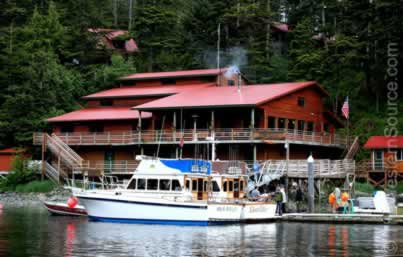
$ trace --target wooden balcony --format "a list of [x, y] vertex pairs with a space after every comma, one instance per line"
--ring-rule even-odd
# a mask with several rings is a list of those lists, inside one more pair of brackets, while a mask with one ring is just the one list
[[[281, 129], [270, 129], [258, 128], [254, 129], [244, 128], [235, 128], [231, 129], [220, 128], [213, 130], [202, 129], [194, 130], [189, 129], [182, 131], [176, 130], [151, 130], [90, 133], [85, 132], [63, 133], [56, 134], [62, 141], [69, 145], [125, 145], [148, 144], [179, 144], [182, 138], [185, 144], [222, 143], [267, 143], [271, 144], [280, 143], [284, 143], [286, 140], [294, 144], [304, 144], [328, 146], [345, 148], [348, 142], [347, 137], [334, 134], [305, 131]], [[42, 144], [44, 133], [34, 133], [33, 140], [34, 145], [38, 145]]]

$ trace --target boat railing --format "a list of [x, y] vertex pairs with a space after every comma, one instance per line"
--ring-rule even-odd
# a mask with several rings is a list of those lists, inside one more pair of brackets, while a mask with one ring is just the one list
[[122, 189], [126, 186], [124, 184], [119, 182], [116, 177], [109, 176], [105, 176], [100, 182], [98, 181], [83, 180], [71, 179], [67, 179], [68, 183], [67, 184], [74, 188], [77, 188], [85, 190], [105, 190], [118, 189]]

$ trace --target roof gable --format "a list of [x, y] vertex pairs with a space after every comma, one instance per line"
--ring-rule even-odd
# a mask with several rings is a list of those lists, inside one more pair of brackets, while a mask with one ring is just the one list
[[178, 85], [172, 85], [150, 86], [135, 86], [116, 88], [111, 89], [102, 91], [82, 97], [84, 99], [91, 99], [114, 98], [130, 98], [150, 96], [167, 96], [193, 89], [198, 88], [212, 86], [216, 83], [207, 83], [205, 84]]
[[365, 149], [390, 149], [403, 148], [403, 136], [371, 136], [367, 141], [365, 145], [364, 146]]
[[121, 77], [120, 80], [134, 80], [155, 79], [165, 78], [184, 77], [209, 76], [216, 76], [223, 73], [227, 71], [226, 67], [221, 69], [209, 69], [187, 70], [172, 71], [164, 72], [157, 72], [139, 73], [128, 75], [124, 77]]
[[[58, 116], [50, 118], [46, 121], [51, 122], [61, 122], [82, 121], [91, 121], [114, 120], [124, 120], [139, 119], [139, 112], [131, 110], [129, 107], [99, 107], [97, 108], [86, 108], [71, 112]], [[141, 114], [141, 118], [150, 118], [152, 113], [143, 112]]]
[[139, 110], [166, 109], [195, 108], [217, 107], [250, 106], [255, 106], [284, 96], [310, 86], [317, 86], [323, 94], [328, 94], [316, 82], [312, 81], [306, 82], [297, 82], [273, 84], [253, 85], [242, 86], [239, 91], [237, 87], [208, 87], [199, 89], [195, 89], [180, 93], [140, 105], [132, 108]]

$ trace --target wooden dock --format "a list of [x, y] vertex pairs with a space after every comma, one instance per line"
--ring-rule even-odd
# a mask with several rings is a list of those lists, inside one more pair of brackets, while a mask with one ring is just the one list
[[403, 215], [394, 215], [372, 214], [336, 214], [328, 213], [330, 214], [318, 213], [287, 213], [277, 219], [281, 221], [296, 222], [306, 222], [329, 223], [335, 223], [362, 224], [403, 224]]

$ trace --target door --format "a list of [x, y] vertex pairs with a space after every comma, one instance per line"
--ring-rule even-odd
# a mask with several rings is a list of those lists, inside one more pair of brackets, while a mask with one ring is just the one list
[[198, 178], [197, 181], [197, 200], [203, 200], [203, 184], [204, 186], [203, 180], [202, 178]]
[[240, 182], [240, 180], [238, 179], [234, 179], [234, 188], [233, 197], [235, 198], [239, 198], [239, 192], [240, 186], [239, 188]]
[[375, 150], [374, 153], [374, 157], [373, 168], [376, 170], [383, 170], [383, 159], [384, 161], [383, 151], [381, 150]]
[[111, 173], [113, 171], [114, 157], [114, 152], [110, 150], [106, 150], [104, 156], [104, 173]]

